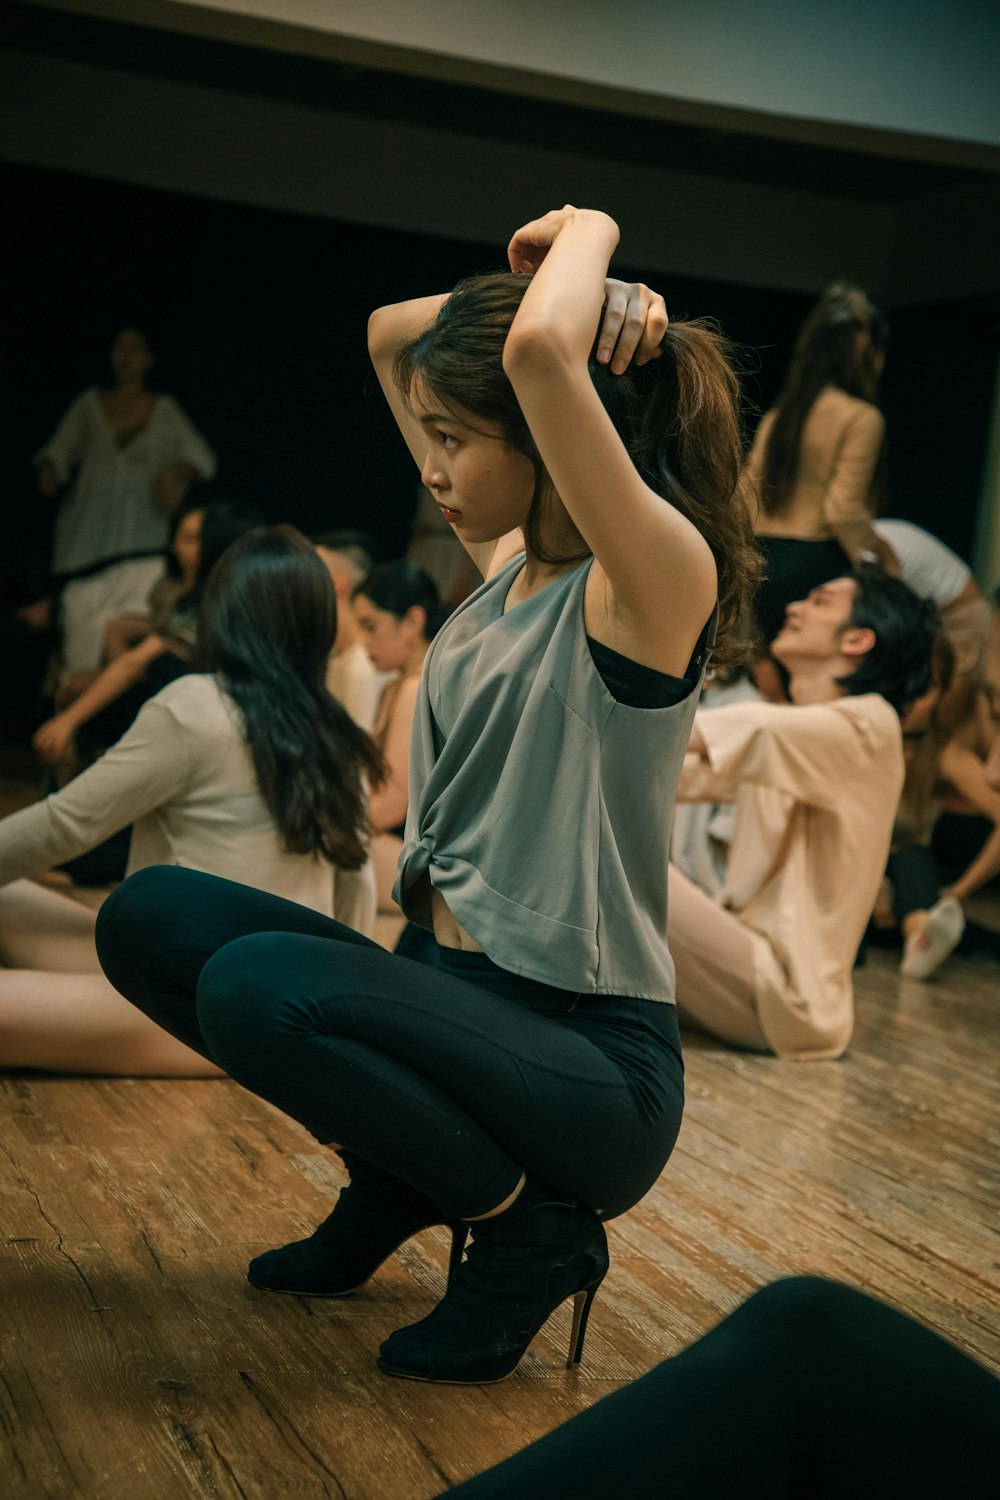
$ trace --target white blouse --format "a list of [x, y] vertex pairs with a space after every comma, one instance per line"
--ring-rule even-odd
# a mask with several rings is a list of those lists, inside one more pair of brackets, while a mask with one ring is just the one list
[[210, 873], [278, 895], [331, 916], [370, 936], [374, 928], [376, 897], [370, 862], [360, 873], [335, 870], [323, 857], [288, 853], [260, 792], [238, 710], [213, 675], [191, 674], [174, 681], [146, 703], [125, 736], [98, 761], [56, 793], [0, 821], [0, 884], [41, 873], [90, 849], [124, 827], [133, 825], [127, 874], [151, 865], [172, 864]]
[[36, 464], [48, 460], [64, 484], [76, 467], [75, 481], [61, 503], [55, 526], [53, 572], [63, 576], [102, 562], [163, 550], [169, 534], [169, 517], [155, 504], [154, 483], [165, 467], [180, 462], [189, 463], [202, 478], [211, 479], [216, 470], [215, 455], [172, 396], [157, 395], [149, 422], [122, 447], [104, 413], [96, 388], [90, 388], [73, 401], [49, 442], [35, 455]]

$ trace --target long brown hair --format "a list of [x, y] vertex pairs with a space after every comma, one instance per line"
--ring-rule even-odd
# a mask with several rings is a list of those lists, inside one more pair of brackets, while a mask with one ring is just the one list
[[[880, 360], [888, 341], [888, 322], [860, 286], [838, 281], [827, 288], [801, 328], [784, 385], [774, 409], [775, 414], [764, 453], [759, 499], [763, 514], [776, 515], [786, 506], [794, 483], [805, 422], [822, 389], [831, 385], [872, 404], [876, 401]], [[884, 444], [872, 488], [877, 496], [885, 487]]]
[[[720, 617], [714, 659], [721, 664], [744, 655], [743, 628], [760, 570], [742, 478], [743, 448], [739, 417], [739, 383], [730, 358], [731, 348], [714, 325], [705, 320], [671, 322], [663, 342], [663, 356], [649, 365], [649, 390], [641, 394], [630, 375], [616, 376], [591, 358], [589, 370], [596, 389], [639, 473], [651, 489], [682, 512], [708, 541], [717, 564]], [[544, 538], [545, 498], [551, 489], [546, 471], [502, 364], [503, 345], [530, 280], [524, 276], [500, 272], [473, 277], [458, 285], [429, 329], [398, 350], [393, 371], [397, 387], [406, 402], [417, 375], [447, 408], [467, 422], [467, 414], [496, 426], [509, 446], [529, 459], [535, 470], [534, 494], [524, 530], [528, 546], [539, 560], [554, 565], [580, 561], [591, 555], [581, 536], [579, 550], [566, 557], [552, 553]]]
[[904, 743], [913, 746], [906, 758], [904, 784], [900, 800], [900, 815], [910, 829], [922, 830], [929, 819], [939, 778], [939, 764], [941, 753], [952, 736], [953, 728], [941, 710], [941, 701], [948, 692], [954, 677], [955, 658], [953, 649], [944, 631], [939, 629], [935, 634], [931, 659], [931, 684], [938, 691], [939, 697], [933, 708], [926, 728], [921, 731], [909, 730], [904, 722]]
[[346, 871], [360, 868], [367, 859], [367, 808], [363, 777], [376, 784], [385, 778], [385, 764], [370, 740], [326, 689], [325, 674], [336, 633], [336, 599], [328, 573], [312, 546], [293, 528], [286, 525], [253, 529], [231, 545], [214, 567], [205, 590], [198, 621], [198, 662], [201, 669], [218, 675], [240, 712], [261, 794], [290, 853], [321, 855]]

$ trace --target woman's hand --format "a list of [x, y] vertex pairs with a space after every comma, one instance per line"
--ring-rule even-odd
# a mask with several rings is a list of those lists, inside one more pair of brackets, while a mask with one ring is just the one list
[[611, 365], [611, 374], [623, 374], [632, 362], [639, 366], [662, 356], [661, 344], [669, 323], [664, 298], [641, 283], [626, 283], [608, 277], [606, 284], [606, 299], [597, 348], [598, 363]]
[[33, 736], [33, 744], [39, 756], [46, 764], [57, 765], [69, 759], [74, 749], [74, 725], [66, 714], [58, 714], [40, 727]]
[[618, 241], [618, 227], [610, 217], [596, 210], [579, 210], [568, 204], [559, 210], [554, 210], [522, 226], [513, 236], [508, 247], [508, 260], [512, 271], [533, 274], [538, 270], [555, 240], [571, 221], [579, 220], [602, 222], [607, 227], [610, 243], [608, 260]]

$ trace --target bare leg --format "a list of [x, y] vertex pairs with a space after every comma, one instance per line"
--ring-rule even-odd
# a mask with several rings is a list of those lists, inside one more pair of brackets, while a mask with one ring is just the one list
[[0, 966], [15, 969], [43, 969], [49, 972], [96, 975], [101, 973], [94, 942], [95, 913], [61, 893], [22, 878], [0, 889]]
[[222, 1071], [172, 1037], [117, 993], [103, 975], [55, 973], [0, 969], [0, 1068], [25, 1067], [54, 1072], [119, 1076], [222, 1077]]

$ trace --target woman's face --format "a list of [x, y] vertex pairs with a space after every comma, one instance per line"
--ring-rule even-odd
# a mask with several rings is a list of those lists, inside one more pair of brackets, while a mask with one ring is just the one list
[[421, 646], [425, 644], [424, 633], [426, 622], [425, 611], [419, 606], [414, 606], [401, 618], [392, 612], [379, 608], [365, 594], [357, 594], [353, 600], [354, 615], [361, 632], [366, 651], [374, 667], [381, 672], [390, 672], [403, 669], [411, 662]]
[[194, 510], [185, 516], [178, 526], [172, 545], [172, 549], [180, 570], [182, 581], [187, 589], [193, 587], [200, 560], [201, 548], [201, 534], [204, 515], [204, 510]]
[[[466, 423], [445, 412], [420, 382], [415, 382], [411, 395], [413, 413], [419, 423], [428, 446], [420, 475], [444, 517], [464, 543], [475, 544], [492, 541], [525, 524], [531, 505], [535, 484], [535, 471], [528, 458], [505, 445], [498, 429], [477, 422], [470, 413]], [[470, 423], [486, 430], [477, 431]]]
[[126, 328], [118, 332], [111, 346], [110, 357], [112, 370], [117, 381], [121, 383], [143, 380], [155, 363], [155, 359], [145, 337], [139, 330]]

